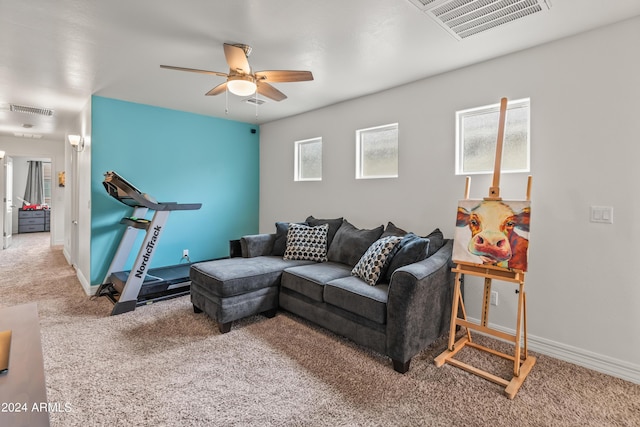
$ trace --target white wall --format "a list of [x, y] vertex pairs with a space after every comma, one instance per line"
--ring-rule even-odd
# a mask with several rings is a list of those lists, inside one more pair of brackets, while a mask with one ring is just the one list
[[[57, 186], [57, 173], [64, 170], [65, 166], [64, 155], [64, 141], [40, 139], [28, 139], [16, 137], [4, 136], [0, 136], [0, 150], [5, 151], [7, 156], [19, 158], [20, 157], [27, 157], [31, 159], [38, 158], [46, 158], [51, 159], [52, 167], [52, 183], [51, 220], [50, 224], [51, 228], [51, 239], [52, 245], [62, 245], [64, 241], [64, 218], [65, 214], [64, 195], [64, 188]], [[20, 191], [14, 184], [14, 198], [17, 203], [13, 204], [20, 207], [21, 203], [15, 196], [24, 197], [24, 185]], [[17, 227], [15, 224], [12, 231], [17, 234]], [[18, 184], [21, 179], [17, 179]], [[16, 184], [16, 178], [13, 183]], [[14, 176], [16, 171], [14, 168]]]
[[[511, 99], [531, 97], [532, 172], [533, 177], [530, 264], [527, 282], [529, 348], [640, 383], [640, 285], [633, 267], [637, 261], [636, 248], [640, 235], [640, 203], [636, 189], [640, 176], [636, 164], [640, 155], [640, 53], [636, 44], [640, 37], [640, 17], [617, 24], [379, 93], [261, 126], [261, 195], [260, 231], [273, 232], [275, 220], [300, 220], [311, 214], [319, 218], [343, 216], [357, 226], [367, 228], [391, 221], [404, 228], [424, 234], [439, 226], [448, 237], [453, 236], [456, 201], [463, 196], [464, 177], [454, 175], [454, 111], [498, 102], [502, 96]], [[399, 122], [399, 179], [356, 181], [355, 177], [355, 129], [395, 122]], [[319, 182], [293, 182], [294, 140], [323, 137], [323, 180]], [[499, 291], [499, 306], [493, 307], [490, 320], [496, 328], [514, 330], [517, 298], [514, 285], [496, 282], [493, 289]], [[524, 199], [526, 184], [525, 174], [502, 174], [501, 194], [504, 199]], [[466, 300], [469, 316], [479, 318], [481, 283], [468, 280]], [[589, 223], [590, 205], [614, 206], [614, 225]], [[487, 197], [491, 176], [474, 176], [470, 197]]]

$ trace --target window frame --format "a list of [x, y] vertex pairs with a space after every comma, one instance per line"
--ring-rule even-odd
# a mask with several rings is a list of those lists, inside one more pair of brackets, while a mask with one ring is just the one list
[[43, 199], [44, 203], [51, 206], [52, 200], [52, 162], [43, 162], [43, 182], [44, 186]]
[[[294, 181], [297, 182], [322, 181], [322, 165], [323, 141], [321, 137], [308, 138], [310, 139], [299, 140], [294, 142]], [[319, 142], [320, 144], [321, 155], [320, 160], [320, 178], [306, 178], [302, 177], [304, 162], [302, 162], [302, 151], [301, 147], [305, 145]]]
[[[366, 128], [356, 130], [356, 179], [384, 179], [399, 178], [399, 122]], [[364, 175], [363, 171], [364, 167], [363, 149], [362, 145], [362, 135], [369, 132], [380, 130], [388, 130], [394, 128], [396, 131], [396, 150], [398, 153], [396, 165], [396, 173], [391, 175]]]
[[[455, 151], [455, 175], [481, 175], [492, 174], [495, 170], [477, 171], [464, 171], [464, 156], [463, 143], [464, 133], [462, 127], [462, 122], [464, 118], [469, 116], [493, 113], [500, 111], [500, 103], [492, 104], [468, 109], [456, 111], [455, 122], [456, 122]], [[509, 109], [515, 108], [528, 107], [527, 127], [526, 158], [526, 167], [522, 169], [505, 169], [503, 159], [501, 173], [528, 173], [531, 169], [531, 105], [530, 98], [523, 98], [516, 100], [508, 101], [507, 106], [507, 117]], [[508, 128], [506, 128], [504, 138], [506, 139]], [[497, 138], [497, 128], [496, 130], [496, 140]]]

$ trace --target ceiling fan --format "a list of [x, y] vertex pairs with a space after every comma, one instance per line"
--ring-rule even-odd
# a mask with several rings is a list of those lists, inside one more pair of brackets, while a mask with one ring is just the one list
[[279, 70], [271, 70], [252, 72], [248, 59], [252, 49], [249, 45], [224, 43], [224, 54], [229, 67], [229, 73], [188, 68], [165, 65], [160, 65], [161, 68], [215, 75], [227, 78], [227, 81], [215, 87], [204, 95], [211, 96], [221, 94], [227, 90], [239, 96], [250, 96], [257, 92], [259, 94], [276, 101], [282, 101], [288, 97], [269, 83], [278, 82], [296, 82], [313, 80], [313, 74], [309, 71]]

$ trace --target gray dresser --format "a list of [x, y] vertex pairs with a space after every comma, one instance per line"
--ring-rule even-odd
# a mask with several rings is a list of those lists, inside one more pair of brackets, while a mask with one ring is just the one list
[[39, 232], [50, 231], [50, 210], [46, 209], [40, 210], [24, 210], [20, 209], [18, 213], [18, 232], [20, 233]]

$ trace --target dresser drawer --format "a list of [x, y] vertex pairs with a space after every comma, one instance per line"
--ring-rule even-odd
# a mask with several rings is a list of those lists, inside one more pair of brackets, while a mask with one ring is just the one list
[[43, 210], [33, 210], [31, 211], [19, 210], [19, 217], [20, 219], [25, 218], [44, 218], [45, 216], [45, 211]]
[[33, 225], [35, 224], [44, 225], [45, 221], [43, 216], [39, 218], [20, 218], [19, 221], [19, 226], [28, 225]]
[[44, 228], [44, 224], [42, 223], [40, 224], [24, 225], [20, 224], [18, 232], [21, 233], [37, 232], [41, 232], [45, 231]]

